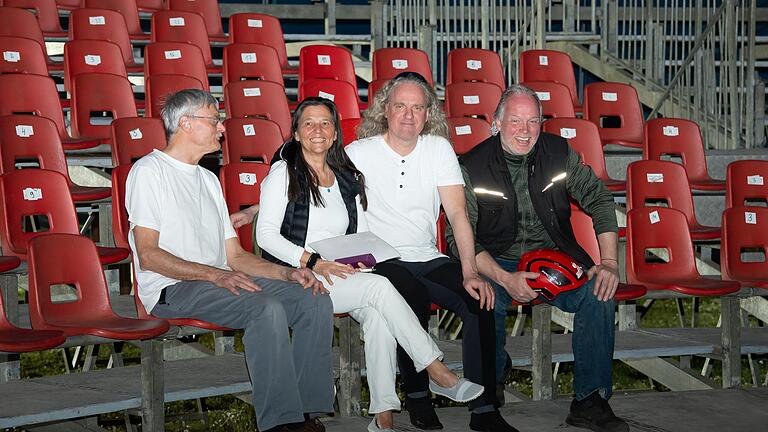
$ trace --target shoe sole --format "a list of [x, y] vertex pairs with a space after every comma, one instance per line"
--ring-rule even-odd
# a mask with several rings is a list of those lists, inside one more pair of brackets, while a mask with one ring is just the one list
[[460, 403], [464, 403], [472, 401], [476, 399], [482, 395], [486, 389], [482, 388], [481, 391], [471, 397], [463, 399], [455, 399], [439, 391], [439, 389], [433, 388], [430, 384], [430, 391], [435, 394], [441, 396], [445, 397], [455, 402]]

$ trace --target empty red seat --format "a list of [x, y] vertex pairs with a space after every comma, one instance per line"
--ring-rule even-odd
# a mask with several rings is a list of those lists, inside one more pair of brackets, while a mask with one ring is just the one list
[[270, 163], [276, 151], [281, 147], [284, 142], [281, 129], [275, 122], [262, 118], [231, 118], [224, 121], [225, 137], [222, 147], [222, 159], [224, 164], [252, 161], [259, 159], [266, 164]]
[[[30, 319], [34, 328], [38, 329], [63, 331], [68, 336], [85, 334], [119, 340], [137, 340], [153, 338], [167, 332], [170, 324], [163, 320], [152, 320], [129, 318], [117, 315], [112, 309], [105, 277], [100, 265], [96, 247], [90, 239], [76, 234], [46, 234], [31, 240], [29, 250], [29, 303]], [[51, 297], [51, 286], [68, 284], [77, 292], [73, 300], [54, 302]]]
[[191, 12], [165, 10], [156, 12], [152, 16], [152, 30], [151, 37], [153, 42], [181, 42], [191, 44], [198, 47], [203, 55], [203, 59], [207, 68], [215, 72], [220, 72], [222, 68], [214, 66], [208, 37], [203, 19], [199, 14]]
[[[20, 266], [21, 260], [16, 257], [12, 256], [0, 256], [0, 273], [1, 273], [13, 270]], [[0, 311], [6, 310], [0, 305]], [[2, 301], [2, 296], [0, 296], [0, 301]]]
[[[123, 117], [137, 117], [137, 112], [133, 92], [127, 77], [103, 73], [94, 73], [90, 74], [81, 74], [74, 77], [72, 84], [72, 121], [71, 125], [73, 137], [90, 137], [102, 139], [105, 143], [110, 141], [110, 126], [111, 120]], [[108, 113], [110, 117], [92, 117], [93, 113]]]
[[112, 186], [111, 184], [113, 202], [112, 209], [112, 225], [114, 241], [116, 247], [130, 250], [129, 240], [128, 240], [130, 225], [127, 210], [125, 206], [126, 181], [133, 164], [129, 163], [117, 166], [112, 171]]
[[691, 236], [687, 229], [688, 223], [685, 214], [673, 208], [657, 207], [639, 207], [630, 210], [627, 216], [626, 268], [628, 282], [646, 286], [648, 290], [668, 290], [692, 296], [722, 296], [737, 292], [740, 288], [739, 282], [702, 278], [696, 267], [696, 259]]
[[340, 119], [357, 118], [361, 117], [356, 88], [346, 82], [342, 81], [326, 79], [310, 79], [300, 83], [299, 92], [299, 101], [303, 100], [308, 97], [321, 97], [333, 101], [336, 106]]
[[149, 40], [149, 35], [144, 32], [141, 27], [136, 0], [84, 0], [84, 8], [98, 8], [112, 10], [117, 12], [123, 17], [129, 34], [131, 39], [144, 40]]
[[168, 9], [175, 11], [183, 11], [197, 13], [203, 17], [207, 35], [210, 41], [223, 42], [227, 41], [227, 36], [223, 31], [220, 7], [218, 0], [168, 0]]
[[703, 141], [700, 129], [697, 123], [689, 120], [674, 118], [656, 118], [645, 123], [643, 152], [645, 159], [654, 160], [661, 160], [668, 156], [681, 158], [682, 164], [686, 169], [691, 188], [699, 190], [720, 191], [725, 190], [725, 181], [711, 178], [708, 173]]
[[445, 93], [445, 111], [449, 117], [482, 117], [490, 124], [493, 119], [493, 114], [499, 102], [502, 92], [501, 88], [493, 84], [481, 82], [461, 82], [446, 86]]
[[83, 0], [55, 0], [57, 4], [60, 9], [70, 10], [82, 7]]
[[139, 11], [144, 12], [154, 12], [159, 10], [168, 9], [167, 0], [136, 0], [137, 7]]
[[343, 139], [343, 143], [345, 146], [353, 142], [359, 138], [357, 132], [362, 120], [361, 118], [348, 118], [346, 119], [342, 119], [340, 123], [340, 127], [342, 131]]
[[[21, 37], [33, 40], [38, 43], [45, 53], [46, 51], [45, 47], [45, 40], [36, 17], [34, 14], [24, 9], [11, 7], [0, 7], [0, 36], [6, 36]], [[54, 61], [49, 57], [45, 57], [49, 71], [59, 71], [63, 69], [63, 63]]]
[[225, 106], [228, 117], [262, 117], [273, 121], [279, 125], [284, 140], [288, 140], [290, 136], [291, 124], [291, 115], [283, 86], [279, 84], [267, 81], [241, 81], [237, 82], [230, 82], [225, 89]]
[[461, 155], [467, 152], [486, 139], [491, 136], [491, 130], [490, 126], [484, 119], [468, 117], [449, 117], [448, 119], [450, 137], [456, 154]]
[[143, 66], [135, 61], [128, 29], [122, 15], [116, 11], [108, 9], [76, 9], [70, 13], [69, 40], [92, 40], [112, 42], [120, 48], [126, 70], [130, 72], [139, 72], [143, 70]]
[[74, 40], [67, 42], [64, 46], [65, 79], [64, 84], [67, 91], [72, 91], [72, 81], [74, 77], [82, 74], [95, 73], [105, 73], [122, 76], [127, 78], [127, 72], [122, 53], [118, 45], [111, 42], [98, 40], [86, 40]]
[[630, 85], [618, 83], [600, 82], [588, 84], [584, 90], [584, 118], [593, 122], [598, 126], [603, 145], [614, 144], [638, 148], [643, 147], [644, 137], [644, 122], [642, 110], [636, 90]]
[[[53, 348], [62, 344], [66, 341], [66, 337], [63, 332], [52, 330], [33, 330], [18, 327], [9, 322], [7, 318], [3, 301], [3, 295], [0, 295], [0, 352], [28, 352], [39, 351]], [[17, 267], [19, 263], [18, 259], [10, 257], [0, 257], [0, 272], [9, 270], [16, 267], [6, 268], [2, 263], [10, 263], [14, 259]]]
[[36, 16], [41, 30], [46, 37], [61, 37], [66, 36], [66, 32], [62, 29], [59, 16], [56, 0], [3, 0], [2, 5], [8, 7], [14, 7], [28, 10], [33, 12]]
[[[738, 206], [725, 209], [722, 216], [721, 261], [721, 269], [722, 279], [739, 281], [744, 286], [760, 288], [768, 288], [768, 264], [767, 260], [768, 242], [768, 208], [762, 207], [746, 207]], [[754, 254], [756, 258], [744, 259], [750, 253]]]
[[627, 210], [644, 207], [649, 204], [660, 204], [681, 211], [686, 217], [691, 237], [695, 240], [712, 240], [720, 238], [721, 231], [719, 227], [704, 226], [699, 223], [696, 217], [691, 193], [684, 168], [678, 164], [666, 161], [637, 161], [630, 164], [627, 169]]
[[412, 48], [380, 48], [373, 51], [372, 63], [373, 75], [373, 80], [388, 80], [405, 71], [416, 72], [425, 78], [430, 85], [433, 85], [432, 73], [427, 53], [421, 50]]
[[145, 92], [146, 110], [145, 115], [149, 117], [160, 117], [162, 107], [167, 96], [185, 89], [191, 89], [206, 90], [204, 85], [197, 79], [191, 76], [181, 75], [151, 75], [146, 78], [145, 83]]
[[286, 74], [298, 74], [298, 69], [290, 66], [288, 60], [284, 36], [279, 20], [275, 17], [270, 15], [255, 13], [238, 13], [230, 16], [229, 23], [229, 41], [232, 43], [255, 43], [262, 44], [273, 47], [277, 51], [278, 57], [282, 71]]
[[43, 49], [43, 47], [34, 40], [21, 37], [7, 36], [0, 36], [0, 53], [2, 53], [2, 58], [0, 58], [0, 74], [18, 73], [48, 76], [47, 56]]
[[473, 81], [484, 82], [495, 84], [504, 90], [506, 87], [506, 82], [503, 68], [499, 54], [493, 51], [477, 48], [458, 48], [448, 51], [446, 84], [451, 84], [457, 82], [469, 82]]
[[329, 45], [310, 45], [303, 47], [300, 51], [299, 83], [309, 79], [333, 79], [347, 82], [356, 88], [356, 76], [350, 51], [341, 47]]
[[730, 163], [727, 168], [726, 179], [726, 208], [759, 204], [764, 205], [768, 204], [768, 161], [762, 160], [740, 160]]
[[234, 43], [224, 47], [223, 62], [223, 76], [222, 85], [225, 86], [232, 81], [249, 80], [263, 80], [275, 82], [282, 85], [283, 81], [282, 73], [277, 53], [275, 49], [266, 45], [258, 44]]
[[187, 43], [177, 42], [155, 42], [145, 46], [145, 53], [144, 74], [145, 78], [155, 75], [185, 75], [195, 78], [203, 84], [205, 90], [208, 91], [209, 87], [209, 82], [204, 59], [198, 47]]
[[[269, 172], [271, 165], [255, 163], [239, 163], [235, 162], [222, 166], [219, 175], [226, 203], [230, 214], [259, 203], [261, 183]], [[251, 222], [236, 229], [242, 247], [247, 251], [253, 251], [253, 242], [252, 237], [253, 227]]]
[[369, 83], [368, 88], [368, 103], [372, 102], [376, 94], [389, 80], [374, 80]]
[[576, 85], [574, 70], [572, 61], [569, 55], [560, 51], [548, 50], [528, 50], [520, 53], [519, 72], [519, 82], [536, 81], [547, 81], [559, 83], [564, 85], [569, 89], [575, 112], [581, 112]]
[[73, 183], [69, 177], [65, 156], [57, 133], [55, 124], [50, 120], [43, 117], [27, 115], [0, 116], [0, 173], [15, 171], [17, 163], [37, 163], [39, 168], [55, 171], [60, 173], [67, 178], [72, 199], [76, 202], [93, 202], [110, 197], [110, 189], [106, 187], [99, 187], [81, 186]]
[[535, 91], [541, 103], [543, 117], [548, 118], [575, 118], [575, 113], [568, 89], [563, 85], [555, 82], [531, 81], [522, 84]]
[[159, 118], [145, 117], [123, 117], [112, 122], [111, 127], [112, 156], [114, 166], [127, 165], [149, 153], [154, 149], [163, 149], [166, 145], [166, 138], [163, 123]]

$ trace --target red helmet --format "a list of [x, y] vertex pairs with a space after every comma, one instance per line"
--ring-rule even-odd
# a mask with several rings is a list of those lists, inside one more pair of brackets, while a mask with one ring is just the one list
[[565, 253], [554, 250], [545, 249], [523, 253], [518, 265], [518, 271], [539, 272], [540, 276], [535, 279], [527, 279], [528, 285], [535, 291], [549, 300], [553, 300], [560, 293], [576, 289], [583, 285], [587, 280], [587, 272], [583, 266]]

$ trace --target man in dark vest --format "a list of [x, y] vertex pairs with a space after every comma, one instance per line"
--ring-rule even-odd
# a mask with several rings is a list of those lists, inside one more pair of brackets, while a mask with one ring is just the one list
[[[542, 120], [541, 105], [536, 93], [524, 86], [514, 85], [505, 90], [494, 114], [492, 128], [494, 135], [482, 142], [461, 158], [469, 220], [475, 231], [477, 262], [480, 273], [492, 281], [495, 289], [496, 339], [496, 373], [502, 389], [505, 370], [510, 368], [509, 358], [504, 348], [506, 338], [505, 319], [508, 306], [515, 300], [526, 303], [541, 297], [528, 286], [526, 279], [536, 278], [539, 273], [517, 272], [517, 263], [524, 252], [541, 249], [556, 249], [564, 252], [588, 268], [589, 282], [576, 290], [563, 293], [550, 303], [562, 310], [575, 313], [573, 343], [575, 360], [573, 389], [575, 394], [566, 423], [598, 431], [629, 431], [627, 423], [614, 415], [607, 401], [612, 394], [612, 362], [614, 346], [614, 297], [618, 284], [617, 224], [612, 196], [588, 166], [582, 164], [579, 157], [561, 137], [541, 132]], [[576, 241], [569, 219], [571, 198], [576, 200], [592, 217], [600, 248], [601, 262], [595, 264]], [[448, 227], [448, 244], [454, 249], [453, 232]]]

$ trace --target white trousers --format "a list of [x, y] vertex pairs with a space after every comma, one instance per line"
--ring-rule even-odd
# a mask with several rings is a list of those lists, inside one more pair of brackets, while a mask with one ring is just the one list
[[390, 410], [400, 410], [401, 404], [395, 390], [396, 360], [396, 350], [398, 342], [413, 360], [417, 371], [421, 371], [437, 359], [442, 359], [443, 354], [429, 335], [422, 327], [412, 310], [390, 282], [384, 277], [368, 273], [355, 273], [344, 279], [332, 277], [333, 286], [328, 283], [323, 276], [315, 275], [330, 292], [334, 313], [348, 313], [361, 324], [363, 335], [370, 400], [369, 413], [377, 413]]

